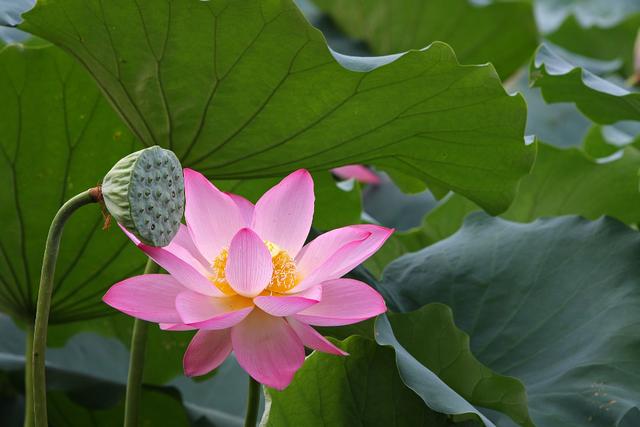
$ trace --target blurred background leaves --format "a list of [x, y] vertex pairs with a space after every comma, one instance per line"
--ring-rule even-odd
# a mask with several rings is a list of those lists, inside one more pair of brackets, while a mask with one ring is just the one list
[[592, 221], [573, 216], [541, 219], [525, 224], [515, 223], [477, 213], [469, 217], [462, 228], [451, 237], [425, 249], [399, 258], [386, 268], [381, 289], [392, 310], [403, 312], [415, 310], [427, 303], [438, 302], [450, 305], [460, 328], [471, 336], [471, 349], [478, 360], [497, 372], [521, 379], [526, 385], [530, 415], [537, 426], [577, 425], [614, 425], [640, 401], [640, 391], [635, 384], [640, 370], [640, 334], [637, 328], [640, 313], [634, 309], [640, 302], [640, 273], [637, 261], [640, 242], [640, 234], [614, 219], [604, 218]]
[[[390, 263], [382, 284], [369, 280], [384, 291], [391, 309], [416, 312], [389, 315], [392, 338], [421, 371], [407, 382], [391, 348], [376, 344], [373, 323], [323, 332], [340, 338], [352, 356], [348, 359], [313, 353], [288, 390], [269, 393], [267, 424], [280, 425], [325, 417], [340, 426], [368, 419], [369, 425], [385, 425], [392, 413], [398, 425], [478, 424], [479, 420], [436, 413], [407, 385], [424, 379], [425, 368], [497, 425], [525, 424], [527, 407], [535, 425], [636, 425], [638, 335], [634, 331], [636, 230], [638, 219], [638, 105], [634, 87], [633, 47], [640, 20], [640, 6], [632, 0], [553, 1], [402, 0], [298, 2], [310, 22], [322, 30], [333, 52], [289, 2], [240, 1], [223, 12], [224, 2], [168, 4], [175, 16], [191, 16], [190, 27], [173, 20], [167, 32], [166, 6], [133, 8], [134, 2], [93, 3], [58, 0], [39, 5], [29, 28], [67, 49], [91, 71], [109, 102], [75, 60], [41, 40], [29, 39], [16, 28], [0, 27], [0, 39], [31, 45], [0, 48], [0, 128], [4, 181], [12, 184], [0, 189], [1, 309], [21, 324], [31, 318], [44, 236], [51, 217], [63, 199], [98, 182], [113, 162], [136, 147], [157, 142], [176, 149], [187, 165], [206, 169], [220, 187], [254, 199], [285, 172], [298, 166], [314, 169], [317, 197], [315, 228], [325, 230], [364, 219], [401, 229], [367, 265], [376, 276]], [[142, 267], [143, 261], [115, 230], [101, 231], [102, 215], [97, 209], [86, 208], [65, 234], [52, 320], [60, 324], [51, 330], [50, 343], [59, 347], [63, 369], [85, 339], [88, 371], [58, 376], [52, 363], [52, 419], [60, 425], [111, 425], [121, 418], [121, 393], [132, 320], [110, 312], [98, 301], [107, 286]], [[145, 404], [164, 410], [143, 415], [153, 426], [170, 417], [179, 425], [241, 425], [247, 377], [232, 360], [200, 384], [180, 376], [180, 359], [191, 333], [166, 333], [152, 327], [149, 350], [146, 373]], [[0, 333], [13, 344], [0, 350], [0, 406], [4, 419], [20, 423], [21, 370], [24, 345], [15, 326]], [[327, 168], [353, 162], [372, 163], [393, 178], [377, 188], [346, 182], [337, 187]], [[415, 95], [428, 96], [435, 87], [445, 91], [422, 106], [425, 116], [419, 120], [394, 120], [389, 127], [350, 141], [361, 130], [392, 117], [387, 113]], [[356, 105], [337, 97], [356, 74], [341, 67], [368, 71], [368, 79], [384, 88]], [[417, 131], [468, 130], [489, 120], [498, 133], [458, 135], [452, 140], [408, 141], [381, 148]], [[491, 62], [509, 92], [521, 91], [528, 103], [526, 132], [539, 138], [526, 148], [523, 142], [525, 109], [503, 93], [490, 67], [459, 67], [454, 61], [466, 64]], [[15, 25], [32, 0], [0, 1], [0, 23]], [[516, 393], [504, 407], [481, 387], [468, 393], [474, 371], [495, 387], [488, 392]], [[316, 131], [295, 136], [278, 150], [259, 152], [301, 126], [318, 121]], [[356, 58], [422, 48], [437, 40], [450, 44], [457, 57], [444, 44], [402, 57]], [[76, 385], [103, 392], [105, 408], [78, 397]], [[433, 357], [465, 353], [458, 370], [442, 368]], [[211, 90], [211, 73], [232, 70], [226, 83]], [[475, 213], [462, 227], [466, 215], [481, 207], [505, 219], [490, 219]], [[489, 176], [507, 165], [508, 185]], [[295, 79], [286, 69], [292, 58], [303, 76]], [[453, 72], [463, 79], [463, 86], [446, 87]], [[526, 393], [505, 379], [505, 373], [524, 382]], [[323, 155], [322, 150], [339, 143], [340, 156]], [[248, 37], [258, 33], [261, 12], [268, 22], [252, 44]], [[410, 167], [393, 158], [407, 153], [412, 157]], [[517, 183], [531, 164], [535, 148], [538, 156], [530, 174]], [[586, 218], [543, 219], [537, 218], [570, 214]], [[91, 348], [112, 356], [104, 364]], [[257, 152], [251, 160], [239, 160], [249, 149]], [[234, 66], [232, 52], [247, 51]], [[453, 160], [464, 161], [466, 169], [452, 168]], [[492, 169], [473, 174], [469, 165]], [[433, 112], [460, 107], [459, 114]], [[211, 15], [206, 10], [222, 18], [211, 26]], [[398, 84], [401, 74], [414, 79]], [[488, 149], [497, 140], [501, 149]]]

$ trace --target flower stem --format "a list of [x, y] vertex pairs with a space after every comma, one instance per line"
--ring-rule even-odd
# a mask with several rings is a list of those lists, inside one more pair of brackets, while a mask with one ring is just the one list
[[33, 385], [33, 408], [36, 427], [48, 427], [47, 412], [45, 366], [45, 356], [49, 315], [54, 282], [55, 270], [64, 225], [76, 210], [85, 205], [97, 202], [101, 200], [100, 188], [92, 188], [81, 193], [68, 200], [57, 212], [50, 226], [46, 242], [44, 253], [36, 309], [36, 315], [34, 327], [34, 335], [31, 360], [29, 362], [33, 364], [31, 370]]
[[260, 392], [261, 384], [255, 380], [251, 377], [249, 377], [249, 390], [248, 395], [247, 408], [245, 420], [245, 427], [255, 427], [257, 422], [259, 402], [260, 400]]
[[33, 347], [34, 328], [32, 324], [29, 324], [26, 328], [26, 338], [25, 361], [25, 402], [24, 423], [24, 427], [33, 427], [34, 425], [33, 387], [33, 366], [31, 362]]
[[[124, 427], [137, 427], [139, 421], [140, 405], [146, 348], [148, 327], [148, 322], [139, 319], [135, 319], [133, 329], [131, 345], [128, 377], [126, 393], [124, 423]], [[159, 272], [159, 266], [149, 258], [147, 262], [144, 274], [153, 274]]]

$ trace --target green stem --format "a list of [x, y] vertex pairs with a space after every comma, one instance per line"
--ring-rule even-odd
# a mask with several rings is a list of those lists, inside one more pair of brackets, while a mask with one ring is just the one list
[[32, 324], [29, 324], [26, 329], [26, 338], [25, 361], [25, 402], [24, 423], [24, 427], [33, 427], [34, 425], [33, 387], [33, 376], [32, 372], [33, 366], [31, 361], [33, 350], [33, 346], [34, 328]]
[[[137, 427], [139, 422], [140, 404], [146, 347], [148, 327], [148, 322], [139, 319], [135, 319], [133, 329], [131, 344], [129, 367], [125, 405], [124, 427]], [[153, 274], [159, 272], [159, 266], [150, 259], [148, 259], [144, 274]]]
[[101, 197], [99, 188], [93, 188], [76, 195], [65, 203], [56, 214], [50, 226], [44, 252], [36, 310], [32, 356], [33, 406], [36, 427], [48, 427], [47, 414], [45, 364], [45, 356], [49, 315], [54, 282], [55, 270], [64, 225], [76, 210], [85, 205], [99, 201]]
[[248, 395], [247, 408], [245, 420], [245, 427], [255, 427], [257, 422], [259, 402], [260, 400], [260, 390], [261, 386], [260, 383], [255, 380], [251, 377], [249, 377], [249, 390]]

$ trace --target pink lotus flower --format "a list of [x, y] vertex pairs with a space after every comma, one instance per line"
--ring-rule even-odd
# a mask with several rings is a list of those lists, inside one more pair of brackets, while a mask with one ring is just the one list
[[378, 184], [381, 182], [380, 177], [366, 167], [362, 165], [346, 165], [346, 166], [335, 168], [330, 171], [342, 179], [350, 179], [352, 178], [360, 182], [370, 184]]
[[109, 305], [133, 317], [157, 323], [165, 330], [198, 330], [186, 351], [183, 362], [185, 374], [189, 376], [203, 375], [218, 367], [233, 350], [240, 365], [256, 380], [268, 386], [280, 389], [286, 388], [305, 359], [304, 346], [334, 355], [347, 355], [310, 326], [335, 326], [356, 323], [386, 311], [384, 299], [366, 283], [341, 277], [376, 252], [394, 230], [372, 225], [354, 225], [330, 231], [303, 245], [311, 227], [314, 207], [313, 180], [305, 169], [294, 172], [264, 194], [255, 206], [242, 197], [221, 192], [202, 175], [185, 168], [186, 222], [169, 246], [161, 248], [146, 246], [130, 236], [145, 253], [170, 274], [149, 274], [129, 278], [112, 286], [103, 299]]

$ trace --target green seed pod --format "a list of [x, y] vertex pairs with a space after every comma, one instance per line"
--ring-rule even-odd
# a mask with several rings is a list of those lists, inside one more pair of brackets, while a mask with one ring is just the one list
[[102, 190], [105, 206], [114, 219], [144, 243], [153, 246], [167, 246], [178, 231], [184, 211], [184, 182], [181, 164], [173, 152], [157, 146], [153, 146], [133, 153], [118, 161], [105, 177], [102, 184]]

